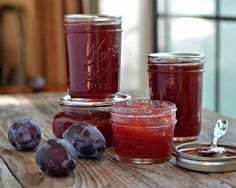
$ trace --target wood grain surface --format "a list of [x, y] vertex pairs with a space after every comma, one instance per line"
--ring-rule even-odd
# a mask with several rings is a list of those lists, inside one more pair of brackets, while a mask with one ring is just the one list
[[[41, 144], [50, 138], [55, 138], [51, 130], [51, 126], [53, 115], [57, 113], [60, 109], [58, 97], [61, 95], [52, 93], [41, 93], [43, 94], [25, 95], [10, 95], [0, 96], [0, 188], [30, 187], [57, 188], [65, 187], [76, 188], [80, 187], [85, 188], [91, 188], [102, 187], [106, 188], [127, 187], [141, 188], [150, 187], [161, 187], [174, 188], [179, 187], [183, 188], [188, 187], [204, 187], [223, 188], [236, 187], [236, 172], [220, 173], [200, 173], [187, 170], [180, 168], [175, 165], [175, 159], [174, 155], [169, 162], [161, 164], [145, 165], [137, 165], [118, 162], [114, 159], [113, 148], [108, 148], [100, 160], [80, 160], [77, 165], [76, 169], [67, 178], [52, 178], [45, 175], [40, 171], [35, 162], [35, 152], [20, 152], [15, 150], [8, 141], [7, 136], [8, 129], [12, 124], [16, 120], [24, 117], [33, 119], [41, 126], [42, 136]], [[210, 142], [216, 120], [225, 117], [218, 114], [203, 110], [203, 126], [201, 134], [199, 138], [200, 141]], [[227, 143], [236, 144], [236, 121], [228, 117], [229, 123], [229, 130], [224, 138], [219, 141], [222, 143]]]

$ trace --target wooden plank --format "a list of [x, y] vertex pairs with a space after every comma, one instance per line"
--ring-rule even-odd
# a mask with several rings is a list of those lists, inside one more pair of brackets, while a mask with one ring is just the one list
[[[34, 159], [34, 152], [19, 152], [14, 150], [7, 140], [7, 130], [15, 119], [22, 117], [31, 117], [40, 124], [43, 136], [42, 143], [49, 138], [54, 138], [51, 129], [52, 116], [60, 109], [58, 102], [58, 98], [60, 94], [39, 94], [35, 95], [15, 96], [0, 96], [0, 141], [1, 155], [10, 170], [21, 183], [25, 187], [85, 187], [160, 187], [231, 187], [235, 187], [236, 183], [236, 172], [222, 173], [201, 173], [189, 171], [176, 166], [174, 155], [168, 163], [148, 165], [138, 165], [122, 163], [115, 160], [112, 148], [107, 149], [101, 160], [80, 160], [75, 171], [66, 178], [51, 178], [44, 175], [37, 166]], [[224, 117], [220, 115], [203, 110], [203, 130], [199, 140], [210, 142], [216, 120]], [[236, 121], [228, 117], [230, 124], [229, 131], [226, 137], [221, 140], [221, 142], [235, 143], [236, 139], [233, 133], [236, 131]]]
[[83, 181], [87, 183], [85, 187], [101, 187], [110, 185], [112, 187], [168, 187], [172, 188], [179, 187], [212, 187], [210, 186], [219, 187], [231, 187], [231, 186], [216, 178], [212, 177], [207, 174], [192, 172], [185, 170], [179, 168], [174, 165], [174, 156], [170, 163], [147, 165], [137, 165], [121, 163], [115, 160], [111, 149], [108, 149], [103, 157], [100, 161], [84, 160], [78, 163], [79, 172], [83, 178], [84, 175], [88, 178], [94, 177], [94, 179], [89, 179], [89, 181]]
[[0, 187], [3, 188], [18, 188], [23, 187], [20, 184], [11, 173], [8, 168], [5, 164], [3, 160], [0, 157]]
[[[43, 103], [43, 100], [34, 99], [33, 98], [31, 102], [23, 97], [1, 97], [0, 112], [0, 134], [1, 140], [0, 145], [2, 149], [1, 153], [2, 157], [8, 166], [18, 179], [24, 187], [47, 187], [51, 186], [60, 188], [61, 187], [77, 187], [77, 176], [74, 172], [66, 178], [52, 178], [45, 175], [41, 172], [35, 162], [35, 152], [21, 152], [14, 150], [8, 141], [7, 137], [7, 133], [8, 129], [15, 120], [22, 117], [30, 117], [32, 118], [41, 125], [42, 136], [43, 140], [42, 140], [41, 144], [46, 140], [53, 137], [51, 130], [51, 115], [50, 119], [44, 115], [41, 115], [38, 110], [34, 106], [34, 104], [44, 104], [45, 107], [47, 105]], [[6, 106], [3, 111], [2, 106]], [[44, 123], [50, 120], [50, 123]]]

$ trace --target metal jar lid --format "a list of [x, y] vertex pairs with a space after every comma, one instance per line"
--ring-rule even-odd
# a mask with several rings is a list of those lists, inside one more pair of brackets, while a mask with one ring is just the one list
[[121, 22], [121, 16], [117, 16], [103, 15], [99, 15], [83, 14], [69, 14], [64, 16], [64, 21], [67, 22], [76, 22], [89, 23], [93, 22], [94, 23], [105, 23], [120, 24]]
[[152, 54], [148, 54], [148, 58], [153, 59], [152, 62], [155, 63], [161, 63], [165, 62], [172, 63], [181, 62], [198, 61], [203, 62], [205, 60], [205, 56], [203, 54], [191, 53], [150, 53]]
[[193, 142], [191, 143], [187, 143], [179, 145], [175, 148], [176, 156], [176, 165], [190, 170], [204, 172], [222, 172], [235, 171], [236, 169], [236, 146], [233, 145], [219, 144], [219, 146], [224, 147], [227, 151], [225, 154], [217, 156], [210, 157], [202, 156], [198, 154], [197, 149], [203, 147], [207, 147], [211, 145], [208, 143], [199, 143]]
[[131, 99], [131, 96], [126, 94], [119, 93], [115, 95], [116, 96], [112, 98], [100, 99], [79, 98], [71, 98], [71, 96], [69, 95], [67, 95], [60, 97], [60, 104], [64, 106], [70, 106], [87, 107], [98, 107], [107, 106], [111, 106], [112, 103], [116, 102], [125, 101]]

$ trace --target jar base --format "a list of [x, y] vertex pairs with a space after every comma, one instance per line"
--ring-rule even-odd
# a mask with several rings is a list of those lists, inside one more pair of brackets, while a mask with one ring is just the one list
[[159, 159], [155, 158], [129, 158], [120, 156], [116, 154], [115, 153], [115, 158], [119, 161], [124, 162], [136, 164], [154, 164], [168, 162], [170, 159], [170, 157], [160, 158]]
[[74, 99], [82, 99], [87, 100], [85, 99], [93, 100], [97, 101], [97, 100], [101, 101], [106, 100], [110, 100], [114, 99], [117, 95], [117, 93], [111, 94], [99, 94], [101, 95], [97, 94], [92, 94], [88, 95], [90, 94], [84, 95], [75, 95], [69, 92], [70, 97]]
[[112, 103], [116, 102], [125, 101], [131, 99], [131, 96], [126, 94], [118, 93], [113, 97], [111, 98], [98, 99], [100, 98], [95, 99], [93, 98], [73, 98], [69, 95], [68, 94], [64, 96], [60, 97], [60, 103], [61, 105], [70, 106], [88, 107], [103, 106], [108, 106], [110, 107]]
[[183, 142], [192, 141], [197, 139], [197, 136], [194, 136], [190, 137], [174, 137], [173, 141], [176, 142]]

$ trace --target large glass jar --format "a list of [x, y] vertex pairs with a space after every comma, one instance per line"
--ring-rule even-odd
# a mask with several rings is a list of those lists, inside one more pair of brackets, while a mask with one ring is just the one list
[[174, 103], [164, 101], [152, 100], [128, 100], [130, 101], [119, 102], [112, 105], [111, 110], [111, 117], [113, 136], [114, 147], [117, 160], [140, 164], [159, 163], [167, 161], [170, 159], [172, 151], [172, 146], [174, 133], [174, 129], [176, 121], [175, 115], [176, 113], [176, 108]]
[[101, 99], [114, 97], [117, 93], [119, 89], [119, 75], [120, 65], [121, 43], [121, 17], [91, 15], [73, 14], [64, 16], [65, 39], [66, 43], [67, 65], [68, 87], [69, 95], [74, 98], [97, 98]]
[[174, 139], [176, 141], [184, 141], [193, 140], [197, 138], [200, 133], [201, 127], [201, 115], [202, 95], [203, 81], [202, 77], [204, 70], [204, 55], [199, 54], [179, 53], [154, 53], [148, 55], [148, 67], [149, 79], [150, 99], [167, 100], [175, 103], [177, 107], [177, 123], [175, 128]]

